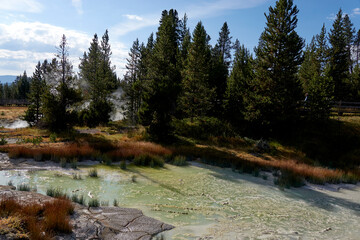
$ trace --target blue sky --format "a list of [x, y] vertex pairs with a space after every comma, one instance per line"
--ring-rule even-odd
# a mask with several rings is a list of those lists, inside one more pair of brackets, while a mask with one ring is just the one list
[[[67, 36], [70, 47], [70, 56], [76, 72], [82, 52], [87, 50], [95, 32], [100, 36], [108, 29], [113, 53], [112, 61], [119, 76], [122, 77], [128, 51], [135, 39], [146, 42], [151, 32], [156, 32], [162, 9], [176, 8], [181, 18], [186, 11], [189, 19], [189, 26], [192, 31], [197, 22], [201, 20], [212, 39], [211, 44], [215, 43], [222, 24], [227, 21], [234, 41], [237, 37], [247, 48], [252, 49], [258, 44], [259, 37], [265, 26], [265, 19], [264, 12], [268, 12], [269, 6], [274, 6], [276, 0], [184, 0], [180, 1], [140, 0], [125, 1], [119, 0], [0, 0], [0, 75], [19, 75], [25, 70], [31, 75], [37, 62], [53, 58], [62, 34]], [[349, 14], [355, 28], [360, 29], [360, 0], [294, 0], [300, 11], [297, 32], [309, 42], [314, 34], [318, 34], [324, 22], [329, 32], [335, 15], [341, 7], [345, 13]]]

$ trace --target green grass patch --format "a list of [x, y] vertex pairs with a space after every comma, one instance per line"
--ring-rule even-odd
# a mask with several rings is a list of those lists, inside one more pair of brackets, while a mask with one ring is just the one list
[[98, 199], [94, 198], [92, 199], [90, 199], [88, 203], [88, 207], [99, 207], [100, 205], [100, 203]]
[[163, 158], [159, 156], [147, 155], [141, 155], [134, 158], [133, 163], [137, 166], [149, 166], [153, 168], [156, 167], [163, 167], [164, 165], [164, 160]]

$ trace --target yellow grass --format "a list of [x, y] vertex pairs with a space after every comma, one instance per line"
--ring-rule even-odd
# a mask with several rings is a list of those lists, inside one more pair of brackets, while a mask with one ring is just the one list
[[25, 112], [27, 109], [27, 107], [16, 107], [0, 106], [0, 119], [10, 120], [12, 121], [18, 119], [23, 116], [24, 116]]

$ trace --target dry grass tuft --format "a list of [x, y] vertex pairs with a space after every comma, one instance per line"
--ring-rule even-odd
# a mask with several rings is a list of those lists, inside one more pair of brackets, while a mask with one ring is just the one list
[[20, 117], [24, 115], [26, 110], [27, 110], [27, 107], [14, 107], [0, 106], [0, 119], [13, 120], [19, 119]]
[[52, 231], [64, 233], [71, 233], [72, 231], [72, 227], [69, 222], [70, 220], [69, 215], [73, 214], [74, 210], [74, 208], [70, 201], [71, 200], [63, 199], [57, 199], [53, 201], [45, 203], [44, 208], [44, 223], [43, 228], [48, 232], [52, 232]]
[[12, 198], [2, 198], [0, 201], [0, 234], [12, 234], [13, 238], [24, 239], [51, 239], [55, 233], [71, 233], [72, 231], [69, 215], [73, 213], [74, 208], [71, 202], [67, 199], [56, 199], [42, 205], [34, 203], [35, 204], [22, 204]]
[[171, 150], [162, 146], [161, 145], [149, 142], [122, 142], [117, 144], [117, 149], [114, 150], [107, 153], [108, 156], [114, 159], [119, 160], [125, 159], [128, 158], [133, 158], [142, 155], [148, 155], [161, 156], [173, 154]]
[[107, 144], [103, 142], [96, 144], [92, 143], [90, 144], [86, 143], [80, 144], [73, 143], [69, 144], [62, 143], [46, 144], [40, 146], [24, 145], [16, 145], [14, 144], [1, 147], [2, 150], [7, 152], [11, 158], [34, 158], [39, 161], [46, 160], [56, 160], [58, 161], [63, 158], [68, 159], [78, 158], [80, 160], [85, 158], [92, 159], [97, 159], [101, 156], [109, 157], [113, 161], [119, 161], [130, 158], [134, 158], [138, 156], [144, 155], [161, 156], [173, 154], [171, 150], [162, 146], [161, 145], [149, 142], [138, 142], [128, 141], [130, 142], [110, 143]]

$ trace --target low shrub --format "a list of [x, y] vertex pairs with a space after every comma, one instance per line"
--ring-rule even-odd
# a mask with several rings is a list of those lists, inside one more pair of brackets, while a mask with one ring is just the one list
[[2, 136], [0, 140], [0, 145], [6, 145], [8, 143], [4, 136]]
[[123, 159], [120, 163], [120, 167], [122, 170], [126, 170], [127, 168], [126, 161], [124, 160]]
[[43, 142], [43, 138], [40, 136], [36, 137], [34, 137], [31, 142], [34, 144], [32, 145], [41, 145], [39, 144]]
[[285, 170], [281, 170], [281, 173], [279, 177], [278, 178], [274, 178], [274, 184], [279, 186], [281, 188], [300, 187], [304, 185], [305, 183], [303, 178], [297, 175], [292, 172]]
[[112, 159], [108, 156], [104, 154], [101, 156], [101, 162], [108, 166], [111, 166], [112, 164]]
[[100, 205], [100, 203], [98, 199], [94, 198], [92, 199], [90, 199], [88, 203], [88, 207], [99, 207]]
[[137, 182], [136, 178], [137, 179], [136, 175], [132, 175], [131, 178], [132, 183], [136, 183]]
[[52, 135], [51, 133], [49, 137], [50, 141], [50, 142], [55, 143], [57, 139], [57, 134], [56, 133], [52, 133]]
[[90, 169], [88, 172], [88, 176], [90, 177], [97, 178], [98, 176], [97, 169], [93, 168], [94, 169]]
[[203, 139], [205, 140], [212, 136], [233, 136], [234, 132], [230, 124], [213, 117], [200, 117], [192, 119], [173, 120], [173, 125], [175, 129], [175, 133], [178, 135], [198, 139]]
[[101, 201], [100, 205], [103, 206], [109, 206], [109, 201]]
[[71, 168], [73, 169], [77, 169], [78, 165], [78, 161], [77, 158], [74, 158], [71, 162]]
[[114, 199], [113, 204], [114, 207], [117, 207], [118, 206], [118, 202], [117, 199]]
[[7, 185], [10, 186], [14, 186], [12, 180], [8, 181]]
[[62, 168], [66, 168], [67, 166], [67, 162], [66, 158], [61, 158], [60, 161], [60, 165]]
[[175, 156], [171, 162], [169, 162], [173, 165], [178, 166], [187, 166], [188, 164], [188, 163], [185, 156]]
[[29, 185], [30, 184], [22, 183], [19, 185], [17, 185], [17, 190], [20, 191], [30, 191], [31, 189]]
[[135, 165], [140, 166], [149, 166], [153, 168], [156, 167], [163, 167], [164, 165], [164, 160], [160, 156], [146, 155], [141, 155], [136, 157], [135, 157], [133, 161]]
[[85, 205], [85, 200], [83, 195], [77, 196], [79, 195], [75, 194], [71, 196], [71, 200], [76, 203], [83, 205]]
[[74, 173], [72, 176], [73, 179], [76, 180], [82, 180], [81, 174], [80, 173], [76, 174], [78, 173]]
[[256, 168], [252, 171], [252, 175], [255, 177], [259, 177], [260, 173], [260, 170], [257, 168]]
[[58, 198], [68, 198], [66, 194], [67, 193], [65, 193], [59, 188], [49, 187], [48, 189], [47, 187], [46, 194], [48, 196]]

